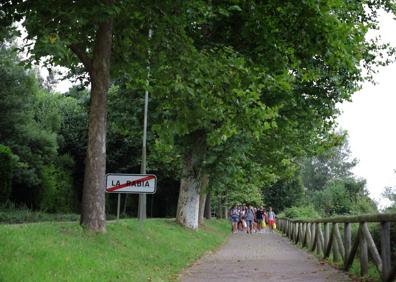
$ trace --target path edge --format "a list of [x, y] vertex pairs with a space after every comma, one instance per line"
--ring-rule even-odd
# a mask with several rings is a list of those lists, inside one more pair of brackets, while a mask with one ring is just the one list
[[194, 266], [194, 265], [198, 263], [208, 256], [218, 252], [223, 247], [228, 243], [231, 237], [232, 232], [231, 234], [228, 234], [226, 239], [220, 244], [215, 248], [211, 250], [205, 252], [201, 255], [195, 260], [190, 263], [180, 271], [177, 275], [177, 281], [181, 281], [181, 279], [184, 275], [185, 276], [187, 270]]

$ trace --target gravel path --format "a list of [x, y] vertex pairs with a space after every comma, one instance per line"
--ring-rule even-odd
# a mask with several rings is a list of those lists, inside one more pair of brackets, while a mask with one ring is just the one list
[[181, 277], [181, 281], [186, 282], [199, 282], [208, 281], [225, 282], [242, 281], [246, 282], [255, 281], [351, 281], [346, 274], [326, 264], [322, 263], [314, 256], [294, 246], [285, 238], [276, 233], [271, 233], [267, 231], [266, 233], [246, 234], [242, 233], [232, 234], [226, 244], [215, 253], [204, 257], [196, 262], [193, 266], [183, 272]]

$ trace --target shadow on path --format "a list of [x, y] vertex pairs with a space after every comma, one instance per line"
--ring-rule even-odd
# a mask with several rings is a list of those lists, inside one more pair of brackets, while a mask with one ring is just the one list
[[321, 263], [316, 257], [290, 244], [288, 240], [275, 233], [264, 233], [248, 234], [242, 233], [232, 234], [228, 242], [220, 249], [216, 253], [206, 256], [199, 260], [191, 267], [185, 270], [181, 277], [181, 281], [186, 282], [201, 282], [206, 281], [225, 282], [242, 281], [246, 282], [255, 281], [351, 281], [349, 277], [344, 273], [326, 264]]

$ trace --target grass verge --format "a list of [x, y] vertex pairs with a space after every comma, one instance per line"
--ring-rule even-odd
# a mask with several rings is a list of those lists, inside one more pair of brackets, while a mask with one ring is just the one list
[[0, 225], [0, 281], [175, 281], [179, 272], [208, 251], [214, 249], [224, 242], [229, 232], [229, 222], [213, 220], [205, 222], [205, 226], [197, 232], [187, 230], [176, 224], [174, 220], [162, 219], [149, 219], [142, 223], [135, 219], [129, 219], [107, 224], [107, 233], [101, 234], [96, 234], [85, 230], [75, 223], [46, 223], [11, 225]]

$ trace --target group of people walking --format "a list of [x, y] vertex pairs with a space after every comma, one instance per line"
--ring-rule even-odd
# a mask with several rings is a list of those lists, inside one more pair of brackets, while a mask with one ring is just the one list
[[250, 205], [234, 206], [230, 212], [230, 217], [232, 225], [232, 230], [234, 234], [239, 231], [248, 233], [259, 232], [264, 229], [267, 225], [271, 232], [276, 228], [276, 224], [275, 220], [276, 216], [271, 207], [269, 207], [268, 213], [264, 207], [254, 207]]

